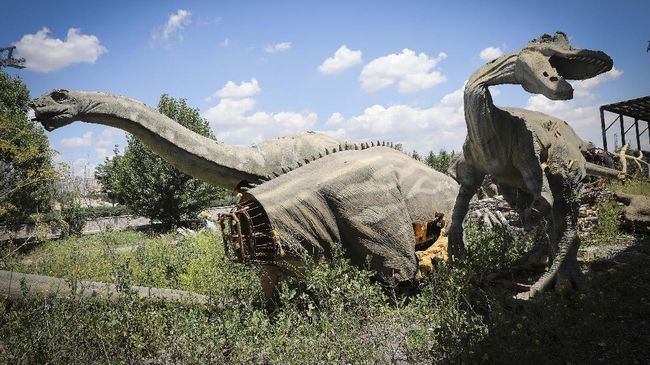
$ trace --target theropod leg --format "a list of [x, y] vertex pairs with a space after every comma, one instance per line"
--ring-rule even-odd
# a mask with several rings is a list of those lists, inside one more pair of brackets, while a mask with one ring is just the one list
[[469, 209], [469, 201], [480, 187], [485, 176], [485, 174], [479, 171], [474, 167], [462, 161], [462, 176], [459, 176], [460, 188], [454, 207], [448, 233], [448, 249], [450, 260], [453, 262], [456, 258], [463, 259], [466, 255], [463, 238], [463, 229], [462, 225], [465, 217]]
[[559, 291], [577, 289], [582, 282], [582, 275], [577, 260], [577, 255], [580, 243], [577, 222], [579, 206], [578, 200], [579, 184], [564, 171], [556, 171], [549, 172], [549, 182], [555, 198], [553, 207], [551, 244], [550, 251], [552, 261], [549, 269], [532, 287], [530, 293], [531, 297], [540, 291], [552, 288]]
[[[548, 233], [544, 229], [544, 233], [540, 235], [539, 239], [536, 239], [534, 247], [515, 262], [512, 268], [513, 270], [526, 269], [536, 270], [547, 266], [549, 245]], [[518, 211], [520, 216], [524, 210], [530, 206], [533, 199], [532, 195], [527, 192], [520, 189], [500, 184], [499, 187], [499, 191], [510, 206]]]
[[554, 198], [549, 185], [548, 179], [544, 172], [547, 167], [536, 164], [531, 164], [530, 161], [539, 161], [539, 159], [535, 154], [521, 156], [530, 156], [527, 158], [516, 158], [514, 162], [516, 168], [521, 174], [526, 189], [532, 196], [532, 201], [529, 206], [521, 212], [521, 217], [525, 228], [529, 228], [533, 225], [538, 223], [551, 212]]

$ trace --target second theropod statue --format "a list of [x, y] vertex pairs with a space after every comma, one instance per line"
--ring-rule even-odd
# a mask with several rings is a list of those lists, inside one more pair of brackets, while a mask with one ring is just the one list
[[453, 167], [461, 187], [455, 205], [448, 233], [450, 254], [454, 260], [465, 256], [462, 223], [467, 213], [469, 201], [488, 173], [497, 183], [500, 191], [512, 207], [522, 208], [524, 222], [530, 224], [548, 218], [550, 268], [532, 287], [529, 294], [533, 295], [541, 290], [553, 288], [557, 289], [574, 288], [579, 284], [581, 274], [577, 261], [577, 253], [580, 243], [577, 230], [578, 200], [583, 180], [587, 173], [598, 174], [598, 167], [587, 163], [582, 153], [588, 146], [565, 121], [540, 113], [521, 109], [496, 107], [493, 103], [488, 87], [503, 84], [519, 84], [528, 92], [543, 95], [552, 100], [573, 99], [573, 87], [566, 81], [588, 79], [610, 70], [614, 63], [604, 52], [572, 48], [565, 33], [558, 32], [553, 36], [545, 34], [531, 42], [519, 52], [502, 56], [483, 66], [472, 75], [464, 89], [465, 116], [468, 134], [463, 147], [463, 154]]

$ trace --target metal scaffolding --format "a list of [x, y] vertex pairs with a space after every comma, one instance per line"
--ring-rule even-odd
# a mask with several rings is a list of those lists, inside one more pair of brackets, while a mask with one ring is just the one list
[[[650, 96], [647, 96], [616, 103], [600, 106], [601, 125], [604, 151], [608, 151], [606, 132], [618, 121], [620, 125], [621, 141], [624, 146], [626, 143], [626, 133], [634, 127], [635, 131], [637, 149], [641, 151], [641, 135], [647, 132], [650, 144]], [[605, 117], [605, 111], [619, 115], [606, 127]], [[629, 117], [634, 119], [634, 123], [626, 127], [624, 117]], [[645, 122], [645, 127], [641, 132], [639, 128], [644, 126], [640, 122]]]

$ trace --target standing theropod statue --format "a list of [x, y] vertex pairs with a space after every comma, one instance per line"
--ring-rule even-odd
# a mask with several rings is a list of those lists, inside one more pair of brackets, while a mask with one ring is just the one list
[[521, 208], [524, 222], [530, 225], [546, 217], [550, 231], [550, 268], [530, 289], [531, 296], [544, 289], [569, 289], [578, 287], [581, 275], [577, 261], [577, 253], [580, 243], [577, 229], [578, 201], [583, 179], [588, 174], [598, 174], [599, 167], [588, 163], [582, 153], [588, 146], [565, 121], [540, 113], [521, 109], [496, 107], [493, 103], [488, 87], [503, 84], [519, 84], [528, 92], [543, 95], [552, 100], [567, 100], [573, 98], [573, 87], [566, 81], [588, 79], [610, 70], [614, 63], [604, 52], [572, 48], [565, 33], [558, 32], [553, 36], [545, 34], [531, 42], [519, 52], [502, 56], [483, 66], [472, 75], [464, 89], [465, 116], [468, 134], [463, 147], [463, 154], [452, 167], [461, 186], [456, 200], [448, 233], [450, 254], [453, 260], [465, 257], [462, 223], [468, 211], [468, 203], [488, 173], [497, 182], [500, 192], [512, 207]]

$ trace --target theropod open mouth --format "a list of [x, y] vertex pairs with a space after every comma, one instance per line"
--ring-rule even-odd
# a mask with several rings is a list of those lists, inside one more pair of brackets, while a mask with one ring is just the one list
[[568, 80], [582, 80], [591, 78], [608, 71], [613, 67], [613, 62], [608, 56], [601, 52], [596, 52], [590, 51], [583, 55], [579, 54], [573, 55], [563, 55], [559, 54], [551, 56], [549, 60], [550, 65], [557, 70], [558, 74]]

